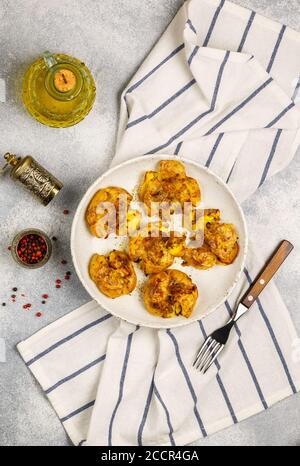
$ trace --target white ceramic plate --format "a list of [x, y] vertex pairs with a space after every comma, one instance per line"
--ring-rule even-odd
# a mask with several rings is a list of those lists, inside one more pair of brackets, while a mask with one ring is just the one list
[[89, 276], [88, 269], [89, 260], [94, 253], [105, 254], [113, 249], [124, 248], [127, 243], [127, 239], [123, 237], [119, 238], [110, 237], [106, 239], [97, 238], [91, 235], [85, 223], [85, 212], [89, 202], [97, 190], [109, 186], [119, 186], [132, 193], [137, 191], [137, 187], [143, 178], [145, 171], [156, 169], [159, 161], [165, 158], [172, 159], [170, 156], [155, 155], [136, 158], [110, 169], [96, 180], [83, 197], [78, 207], [73, 221], [71, 237], [71, 248], [74, 265], [80, 280], [90, 295], [104, 308], [115, 316], [137, 325], [159, 328], [169, 328], [185, 325], [197, 320], [216, 310], [228, 297], [238, 280], [243, 269], [247, 250], [247, 230], [243, 213], [235, 198], [224, 182], [209, 170], [192, 161], [180, 158], [185, 165], [187, 174], [198, 180], [201, 188], [202, 196], [200, 207], [205, 208], [220, 208], [222, 221], [233, 223], [236, 227], [239, 237], [240, 252], [234, 263], [228, 266], [218, 266], [206, 271], [180, 265], [180, 259], [176, 259], [172, 267], [183, 271], [189, 275], [197, 286], [199, 295], [197, 303], [189, 320], [180, 316], [169, 319], [165, 319], [149, 314], [143, 304], [141, 289], [146, 278], [137, 264], [134, 264], [138, 279], [138, 286], [131, 294], [114, 299], [110, 299], [101, 293]]

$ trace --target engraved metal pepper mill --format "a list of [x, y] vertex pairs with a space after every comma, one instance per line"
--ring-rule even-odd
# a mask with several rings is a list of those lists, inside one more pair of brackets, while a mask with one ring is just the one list
[[44, 168], [39, 164], [38, 164], [34, 158], [30, 156], [26, 156], [23, 158], [18, 158], [13, 154], [7, 153], [3, 156], [7, 163], [5, 165], [1, 170], [2, 174], [9, 164], [12, 168], [9, 176], [15, 181], [19, 182], [36, 197], [37, 197], [42, 204], [46, 206], [59, 192], [63, 186], [63, 184]]

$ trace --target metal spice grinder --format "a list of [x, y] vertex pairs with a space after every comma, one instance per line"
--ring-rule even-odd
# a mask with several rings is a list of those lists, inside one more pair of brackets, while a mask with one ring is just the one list
[[45, 206], [57, 195], [63, 186], [63, 183], [61, 182], [43, 167], [32, 157], [28, 155], [23, 158], [18, 158], [13, 154], [7, 153], [3, 156], [7, 163], [6, 164], [1, 171], [3, 172], [10, 165], [12, 168], [9, 176], [15, 181], [20, 183], [29, 191]]

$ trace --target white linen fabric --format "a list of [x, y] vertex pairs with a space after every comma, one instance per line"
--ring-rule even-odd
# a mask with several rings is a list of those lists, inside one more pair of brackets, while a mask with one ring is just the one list
[[[19, 344], [17, 349], [45, 392], [74, 444], [95, 445], [183, 445], [236, 423], [269, 407], [278, 401], [300, 390], [300, 359], [297, 353], [297, 336], [288, 312], [274, 284], [269, 285], [248, 314], [235, 325], [226, 349], [204, 377], [191, 368], [195, 353], [209, 333], [226, 322], [239, 298], [262, 265], [250, 251], [242, 279], [228, 300], [214, 313], [200, 321], [177, 329], [163, 330], [140, 328], [114, 318], [93, 301], [70, 313]], [[239, 6], [223, 0], [191, 0], [186, 2], [123, 93], [116, 155], [113, 164], [144, 154], [162, 153], [190, 158], [210, 168], [226, 181], [241, 201], [251, 194], [270, 176], [285, 167], [293, 156], [299, 143], [300, 112], [297, 97], [300, 84], [300, 36], [297, 32]]]

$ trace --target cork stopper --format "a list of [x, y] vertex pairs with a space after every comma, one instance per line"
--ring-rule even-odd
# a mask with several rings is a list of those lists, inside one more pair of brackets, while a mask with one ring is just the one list
[[54, 78], [54, 85], [57, 91], [62, 92], [62, 93], [69, 92], [76, 87], [76, 77], [74, 73], [69, 69], [60, 69], [55, 73]]

